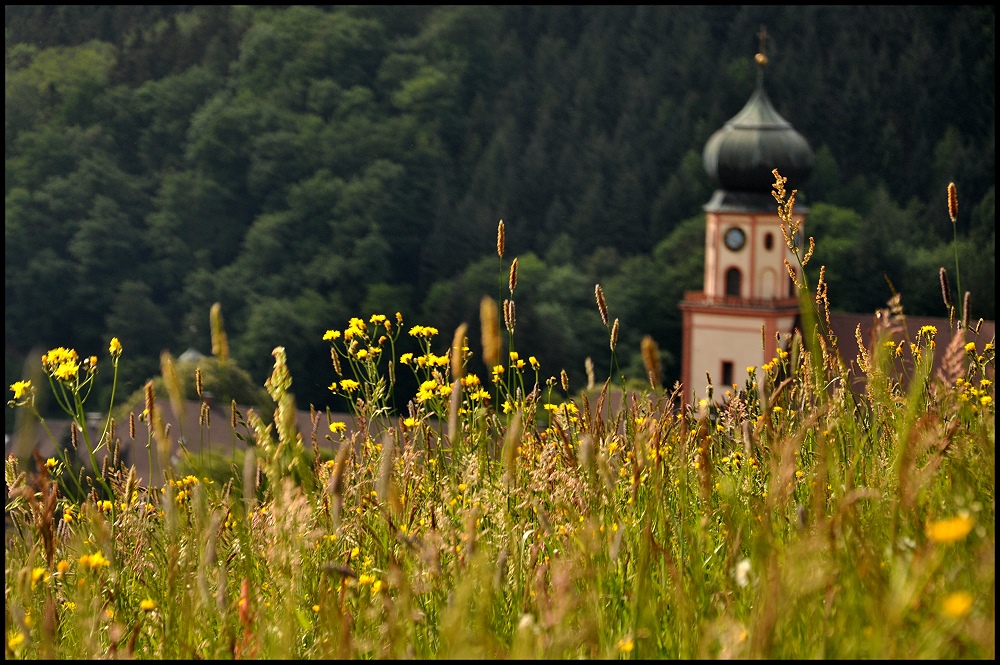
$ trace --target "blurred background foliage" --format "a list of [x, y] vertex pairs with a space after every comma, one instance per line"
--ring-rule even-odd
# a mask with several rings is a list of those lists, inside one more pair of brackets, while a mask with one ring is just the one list
[[[944, 316], [937, 268], [955, 269], [945, 194], [949, 181], [957, 183], [960, 205], [957, 227], [963, 289], [972, 291], [973, 317], [995, 318], [995, 9], [987, 6], [719, 6], [5, 6], [5, 380], [20, 380], [33, 349], [67, 345], [85, 355], [105, 353], [111, 335], [125, 345], [120, 396], [129, 394], [158, 372], [160, 351], [210, 350], [209, 309], [221, 302], [235, 362], [260, 386], [271, 370], [273, 346], [285, 345], [299, 405], [341, 408], [326, 388], [334, 378], [323, 331], [378, 312], [441, 329], [441, 353], [463, 320], [477, 350], [479, 298], [497, 295], [512, 257], [519, 257], [516, 348], [541, 360], [543, 380], [565, 368], [575, 391], [585, 385], [584, 359], [591, 354], [600, 381], [610, 367], [606, 336], [592, 298], [595, 282], [603, 285], [612, 318], [621, 318], [620, 363], [641, 378], [640, 338], [651, 334], [663, 352], [665, 385], [679, 378], [681, 297], [702, 284], [703, 206], [713, 191], [700, 160], [705, 141], [744, 105], [753, 88], [760, 25], [769, 32], [766, 86], [776, 109], [808, 139], [817, 155], [815, 173], [798, 200], [812, 208], [806, 231], [818, 240], [813, 266], [826, 265], [831, 302], [837, 310], [872, 312], [897, 290], [908, 313]], [[494, 249], [498, 220], [508, 229], [503, 266]]]

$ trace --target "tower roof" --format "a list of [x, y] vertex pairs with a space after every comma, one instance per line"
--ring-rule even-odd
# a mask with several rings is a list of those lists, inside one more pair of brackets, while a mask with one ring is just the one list
[[787, 188], [798, 189], [811, 175], [814, 162], [814, 154], [806, 139], [798, 132], [774, 108], [763, 86], [763, 70], [768, 58], [759, 52], [756, 59], [759, 67], [756, 88], [743, 108], [710, 137], [703, 150], [703, 163], [707, 173], [726, 198], [758, 198], [755, 194], [760, 193], [769, 201], [774, 181], [772, 170], [776, 168], [788, 179]]

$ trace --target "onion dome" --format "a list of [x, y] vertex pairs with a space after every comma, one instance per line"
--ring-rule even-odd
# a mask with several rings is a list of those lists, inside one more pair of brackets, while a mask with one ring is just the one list
[[799, 188], [811, 174], [814, 162], [814, 155], [807, 141], [775, 110], [763, 86], [763, 68], [767, 61], [766, 56], [758, 52], [756, 60], [759, 65], [757, 87], [742, 110], [711, 136], [703, 150], [703, 164], [708, 174], [717, 187], [736, 196], [727, 198], [745, 198], [739, 194], [764, 194], [769, 200], [774, 180], [773, 169], [777, 168], [782, 176], [788, 178], [788, 190]]

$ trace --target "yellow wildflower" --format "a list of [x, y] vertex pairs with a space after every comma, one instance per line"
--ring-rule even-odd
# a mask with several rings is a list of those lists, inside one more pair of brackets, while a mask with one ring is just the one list
[[140, 609], [147, 612], [152, 610], [156, 608], [156, 603], [152, 599], [146, 598], [140, 602]]
[[42, 567], [34, 567], [31, 573], [31, 579], [32, 589], [40, 581], [48, 582], [50, 576], [47, 573], [46, 568]]
[[346, 431], [346, 423], [341, 421], [330, 422], [329, 427], [330, 431], [334, 433], [342, 433]]
[[18, 381], [10, 385], [10, 389], [14, 394], [14, 399], [20, 399], [29, 392], [31, 385], [31, 380], [21, 380], [23, 381]]
[[112, 357], [116, 358], [120, 356], [122, 352], [122, 345], [117, 337], [113, 337], [110, 342], [109, 347], [109, 352]]
[[951, 618], [960, 618], [966, 615], [971, 610], [974, 600], [972, 594], [966, 591], [960, 591], [949, 594], [942, 603], [942, 613]]
[[93, 554], [81, 556], [79, 561], [82, 566], [89, 568], [109, 567], [110, 562], [103, 554], [103, 553], [99, 551]]
[[970, 516], [965, 515], [961, 515], [956, 517], [937, 521], [929, 523], [926, 528], [926, 533], [929, 539], [938, 543], [951, 543], [959, 541], [963, 539], [971, 532], [974, 521]]
[[71, 381], [76, 379], [79, 371], [79, 363], [75, 361], [68, 361], [60, 364], [52, 373], [54, 377], [62, 381]]

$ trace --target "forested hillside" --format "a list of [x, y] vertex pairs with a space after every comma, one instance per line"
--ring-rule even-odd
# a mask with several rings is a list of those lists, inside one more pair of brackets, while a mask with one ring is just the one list
[[[324, 330], [344, 327], [350, 317], [401, 311], [407, 323], [439, 327], [445, 345], [463, 320], [477, 341], [479, 298], [497, 293], [512, 258], [519, 257], [517, 346], [539, 357], [543, 379], [565, 368], [575, 389], [585, 385], [584, 359], [591, 354], [599, 376], [608, 371], [607, 337], [593, 302], [594, 283], [602, 283], [612, 317], [621, 318], [620, 362], [640, 377], [639, 339], [651, 334], [664, 354], [666, 384], [679, 376], [681, 294], [702, 284], [703, 206], [713, 191], [700, 159], [705, 141], [743, 106], [753, 89], [759, 26], [768, 27], [766, 87], [776, 108], [811, 143], [817, 168], [798, 199], [812, 209], [806, 231], [817, 240], [813, 266], [826, 265], [833, 307], [863, 313], [883, 305], [894, 288], [911, 314], [944, 315], [937, 268], [954, 269], [953, 231], [957, 231], [963, 290], [972, 291], [973, 317], [995, 318], [995, 10], [991, 7], [356, 6], [30, 6], [5, 7], [5, 379], [22, 379], [25, 357], [53, 346], [76, 347], [83, 356], [102, 353], [112, 335], [120, 338], [129, 361], [121, 366], [126, 394], [158, 371], [160, 350], [210, 352], [209, 309], [220, 301], [233, 356], [261, 385], [271, 369], [273, 346], [285, 345], [299, 405], [335, 405], [327, 388], [334, 377]], [[956, 230], [948, 218], [944, 192], [953, 180], [961, 204]], [[497, 222], [507, 225], [504, 260], [495, 251]]]

